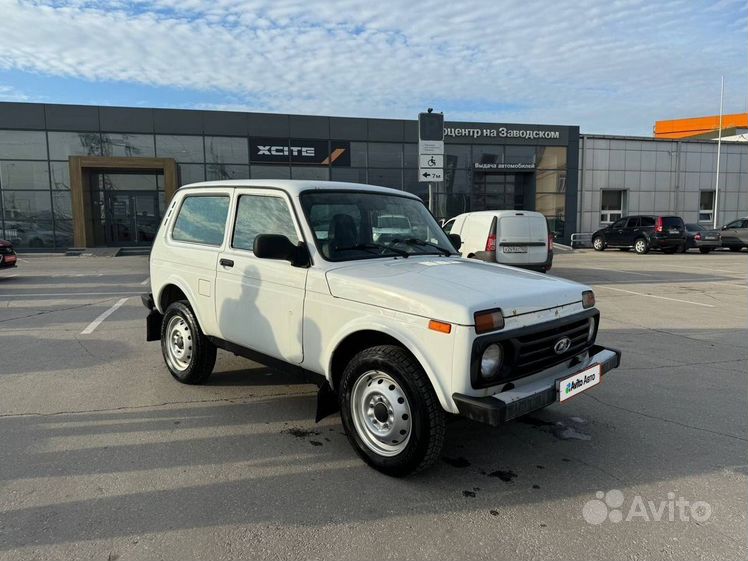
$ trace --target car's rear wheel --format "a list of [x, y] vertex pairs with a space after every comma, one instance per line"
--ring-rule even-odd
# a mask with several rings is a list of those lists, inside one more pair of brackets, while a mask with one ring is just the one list
[[186, 384], [201, 384], [211, 375], [216, 359], [216, 348], [202, 332], [192, 309], [186, 301], [178, 301], [169, 305], [165, 311], [161, 329], [161, 347], [165, 362], [172, 376], [179, 381]]
[[707, 254], [711, 252], [712, 250], [712, 248], [708, 247], [700, 247], [699, 249], [700, 253], [705, 254]]
[[416, 360], [403, 348], [393, 345], [381, 345], [360, 351], [347, 365], [342, 377], [339, 395], [343, 425], [349, 440], [360, 457], [372, 467], [388, 475], [401, 477], [428, 467], [439, 457], [445, 437], [445, 414], [426, 374]]
[[605, 243], [604, 239], [600, 236], [596, 236], [593, 240], [593, 248], [597, 251], [603, 251], [605, 248]]
[[649, 244], [645, 238], [637, 238], [634, 243], [634, 249], [636, 253], [642, 255], [648, 253], [649, 249]]

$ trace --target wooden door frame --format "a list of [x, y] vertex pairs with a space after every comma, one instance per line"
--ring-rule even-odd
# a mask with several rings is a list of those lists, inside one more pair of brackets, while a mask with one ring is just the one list
[[170, 158], [116, 157], [82, 156], [71, 156], [69, 160], [70, 182], [71, 193], [74, 243], [75, 247], [95, 247], [92, 214], [92, 202], [90, 190], [90, 178], [92, 173], [109, 172], [125, 172], [162, 173], [164, 178], [164, 193], [166, 206], [170, 201], [178, 188], [177, 169], [175, 160]]

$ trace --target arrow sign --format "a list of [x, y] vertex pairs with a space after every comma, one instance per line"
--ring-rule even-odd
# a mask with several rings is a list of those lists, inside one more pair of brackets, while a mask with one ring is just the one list
[[432, 182], [443, 181], [444, 177], [443, 169], [421, 168], [419, 170], [419, 182]]

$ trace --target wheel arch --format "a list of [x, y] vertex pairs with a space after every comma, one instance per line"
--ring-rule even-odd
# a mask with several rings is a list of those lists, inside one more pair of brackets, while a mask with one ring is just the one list
[[154, 301], [159, 311], [163, 314], [170, 303], [179, 300], [186, 300], [192, 309], [201, 325], [204, 325], [200, 313], [199, 306], [196, 306], [197, 296], [187, 283], [183, 282], [179, 277], [170, 276], [161, 284], [156, 294], [154, 294]]
[[329, 357], [326, 375], [329, 384], [336, 392], [346, 365], [355, 354], [367, 348], [388, 344], [400, 347], [406, 351], [424, 370], [436, 394], [443, 409], [449, 411], [453, 409], [446, 391], [432, 367], [415, 342], [400, 330], [391, 326], [377, 325], [352, 329], [339, 336], [333, 346]]

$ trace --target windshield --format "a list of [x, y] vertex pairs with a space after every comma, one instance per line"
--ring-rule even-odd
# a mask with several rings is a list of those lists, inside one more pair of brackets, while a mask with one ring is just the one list
[[300, 199], [303, 210], [314, 234], [315, 243], [324, 258], [331, 261], [343, 261], [386, 257], [430, 254], [435, 255], [450, 255], [456, 253], [450, 241], [421, 201], [406, 197], [374, 192], [326, 191], [309, 191], [301, 194]]

